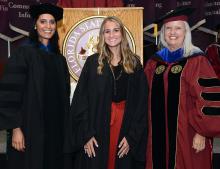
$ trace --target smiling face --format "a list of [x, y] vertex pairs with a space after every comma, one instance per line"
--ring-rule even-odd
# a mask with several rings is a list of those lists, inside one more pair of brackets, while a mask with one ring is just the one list
[[119, 24], [113, 21], [107, 21], [104, 26], [104, 32], [103, 30], [104, 40], [106, 44], [107, 44], [110, 49], [116, 48], [121, 46], [120, 45], [120, 44], [122, 40], [122, 36], [121, 29]]
[[184, 42], [186, 32], [185, 25], [183, 21], [170, 21], [172, 22], [165, 23], [164, 28], [164, 38], [168, 45], [168, 48], [172, 51], [176, 50], [182, 47]]
[[39, 39], [39, 40], [42, 44], [47, 45], [49, 41], [53, 36], [55, 32], [56, 28], [56, 22], [54, 17], [50, 14], [41, 14], [38, 18], [36, 22], [36, 27]]

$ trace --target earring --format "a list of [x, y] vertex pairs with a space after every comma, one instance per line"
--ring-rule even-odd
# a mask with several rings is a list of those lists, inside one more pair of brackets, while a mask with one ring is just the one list
[[37, 28], [35, 24], [34, 28], [36, 31]]

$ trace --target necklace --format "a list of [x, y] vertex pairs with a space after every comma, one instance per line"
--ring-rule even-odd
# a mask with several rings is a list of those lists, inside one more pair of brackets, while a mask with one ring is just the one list
[[112, 66], [110, 66], [110, 70], [111, 70], [113, 76], [114, 84], [113, 83], [114, 87], [114, 96], [118, 95], [117, 94], [117, 86], [116, 81], [117, 81], [121, 78], [123, 70], [122, 72], [122, 68], [120, 71], [119, 75], [116, 77], [112, 68]]

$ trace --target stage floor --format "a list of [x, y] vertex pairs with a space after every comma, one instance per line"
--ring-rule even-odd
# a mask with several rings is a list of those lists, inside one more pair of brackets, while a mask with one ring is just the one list
[[[3, 169], [7, 169], [5, 168], [6, 162], [6, 153], [5, 155], [6, 149], [6, 132], [4, 131], [0, 131], [0, 168]], [[216, 138], [214, 139], [213, 152], [214, 152], [213, 159], [213, 169], [220, 169], [220, 138]]]

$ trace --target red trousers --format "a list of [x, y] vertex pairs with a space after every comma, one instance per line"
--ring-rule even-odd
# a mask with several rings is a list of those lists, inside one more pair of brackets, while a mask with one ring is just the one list
[[113, 102], [111, 106], [111, 113], [110, 130], [110, 139], [109, 152], [108, 165], [108, 169], [115, 169], [115, 160], [117, 156], [117, 153], [118, 141], [122, 141], [120, 140], [118, 140], [120, 132], [121, 126], [123, 119], [124, 112], [125, 108], [125, 101], [120, 101], [122, 102], [116, 103]]

